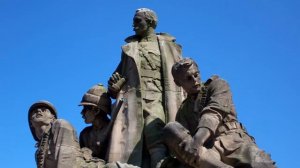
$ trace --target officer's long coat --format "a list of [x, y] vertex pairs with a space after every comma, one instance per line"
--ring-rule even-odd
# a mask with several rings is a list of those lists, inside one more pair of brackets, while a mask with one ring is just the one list
[[[121, 99], [124, 101], [120, 109], [112, 130], [112, 133], [107, 157], [109, 162], [115, 161], [119, 161], [136, 165], [141, 167], [143, 158], [143, 133], [144, 121], [143, 114], [142, 94], [140, 86], [140, 69], [141, 69], [139, 52], [138, 47], [138, 42], [135, 36], [132, 36], [124, 40], [128, 43], [122, 47], [122, 56], [121, 61], [116, 70], [116, 71], [126, 78], [126, 83], [122, 88], [117, 98], [117, 102]], [[174, 121], [179, 106], [184, 98], [182, 89], [175, 84], [171, 73], [171, 69], [174, 63], [182, 58], [181, 55], [181, 46], [175, 43], [175, 38], [169, 35], [160, 33], [162, 34], [157, 34], [158, 43], [161, 55], [162, 70], [163, 96], [164, 109], [166, 114], [167, 122]]]

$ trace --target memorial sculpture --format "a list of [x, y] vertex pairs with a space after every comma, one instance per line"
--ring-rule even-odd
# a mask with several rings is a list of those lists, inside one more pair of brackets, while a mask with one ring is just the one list
[[174, 121], [176, 113], [180, 104], [183, 99], [183, 90], [173, 82], [171, 71], [172, 64], [181, 59], [181, 47], [175, 43], [175, 38], [165, 33], [155, 33], [155, 29], [157, 25], [157, 17], [154, 11], [144, 8], [136, 10], [133, 20], [133, 29], [136, 34], [125, 39], [127, 43], [122, 48], [121, 61], [112, 76], [108, 82], [108, 90], [110, 94], [116, 101], [123, 100], [124, 102], [117, 117], [112, 131], [112, 135], [108, 152], [108, 161], [117, 161], [126, 162], [135, 165], [145, 167], [151, 162], [151, 167], [155, 167], [160, 160], [167, 156], [167, 150], [161, 139], [162, 135], [162, 130], [166, 123], [170, 121]]
[[245, 128], [238, 120], [234, 105], [232, 99], [232, 94], [226, 81], [217, 76], [213, 76], [204, 83], [201, 83], [201, 79], [197, 64], [191, 58], [184, 58], [172, 66], [172, 73], [176, 84], [184, 89], [188, 95], [180, 107], [176, 116], [176, 122], [169, 122], [164, 129], [164, 141], [168, 146], [170, 150], [176, 157], [179, 161], [186, 165], [196, 168], [234, 167], [271, 168], [275, 167], [269, 155], [257, 147], [253, 138], [247, 132]]
[[[72, 125], [65, 120], [57, 118], [57, 112], [54, 106], [48, 101], [39, 101], [31, 105], [28, 112], [28, 121], [33, 138], [37, 142], [36, 161], [38, 168], [135, 168], [139, 167], [146, 168], [269, 168], [275, 167], [275, 162], [271, 159], [269, 154], [258, 148], [253, 137], [248, 134], [245, 128], [238, 120], [232, 99], [232, 95], [228, 83], [217, 76], [213, 76], [202, 84], [198, 65], [191, 58], [181, 58], [181, 46], [175, 43], [175, 38], [165, 33], [155, 33], [158, 19], [154, 11], [146, 8], [141, 8], [136, 10], [133, 20], [133, 29], [136, 34], [125, 39], [127, 43], [122, 48], [121, 61], [108, 81], [108, 91], [102, 84], [94, 85], [84, 94], [80, 103], [83, 108], [81, 113], [85, 123], [92, 125], [82, 129], [78, 143], [76, 132]], [[112, 106], [111, 98], [117, 99]]]

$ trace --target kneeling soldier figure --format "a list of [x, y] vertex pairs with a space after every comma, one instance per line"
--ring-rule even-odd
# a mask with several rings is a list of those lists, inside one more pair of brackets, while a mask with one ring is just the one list
[[227, 82], [217, 76], [213, 76], [204, 83], [201, 83], [200, 74], [197, 64], [191, 58], [185, 58], [174, 64], [172, 68], [172, 73], [175, 83], [183, 88], [187, 92], [188, 96], [183, 102], [177, 113], [176, 122], [172, 122], [166, 125], [164, 129], [164, 140], [171, 151], [182, 164], [196, 168], [235, 167], [271, 168], [275, 167], [275, 163], [271, 160], [270, 156], [263, 151], [259, 149], [255, 143], [254, 138], [249, 135], [241, 123], [238, 122], [236, 112], [233, 104], [231, 91]]

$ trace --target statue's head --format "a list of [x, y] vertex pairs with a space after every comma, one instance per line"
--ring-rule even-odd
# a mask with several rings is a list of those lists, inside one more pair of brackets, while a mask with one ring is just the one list
[[175, 63], [172, 67], [172, 74], [176, 85], [181, 86], [189, 95], [196, 94], [200, 91], [201, 87], [201, 78], [198, 66], [195, 61], [190, 58], [184, 58], [179, 61]]
[[50, 102], [42, 100], [43, 101], [39, 101], [31, 105], [31, 106], [28, 111], [28, 120], [31, 132], [33, 136], [36, 141], [39, 141], [39, 139], [37, 135], [36, 134], [35, 130], [44, 125], [50, 125], [56, 118], [57, 120], [57, 112], [55, 108]]
[[110, 114], [111, 112], [111, 100], [109, 96], [105, 87], [101, 84], [97, 84], [92, 87], [84, 94], [80, 103], [80, 106], [83, 106], [83, 108], [81, 112], [82, 116], [84, 119], [86, 123], [91, 123], [95, 120], [96, 116], [100, 115], [104, 117], [105, 118], [107, 118], [107, 114]]
[[146, 8], [141, 8], [136, 10], [133, 20], [133, 24], [134, 30], [136, 33], [136, 35], [140, 35], [140, 36], [144, 34], [149, 30], [149, 28], [155, 29], [157, 25], [158, 20], [156, 15], [154, 11], [150, 9]]

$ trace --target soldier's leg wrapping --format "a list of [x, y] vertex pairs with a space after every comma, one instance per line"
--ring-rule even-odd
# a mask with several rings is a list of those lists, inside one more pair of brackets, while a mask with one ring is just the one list
[[237, 167], [244, 168], [242, 167], [261, 168], [275, 168], [275, 162], [271, 160], [271, 159], [270, 155], [265, 152], [257, 147], [256, 144], [252, 143], [248, 144], [244, 144], [238, 149], [236, 153], [242, 154], [243, 158], [242, 156], [241, 158], [236, 166]]
[[206, 147], [201, 147], [201, 149], [199, 149], [199, 157], [195, 158], [194, 158], [194, 162], [190, 163], [188, 163], [192, 158], [188, 158], [188, 160], [187, 161], [187, 156], [189, 157], [193, 157], [185, 151], [178, 145], [183, 141], [190, 142], [192, 141], [192, 137], [187, 129], [185, 129], [182, 125], [177, 122], [171, 122], [166, 125], [163, 130], [164, 134], [163, 138], [165, 143], [168, 147], [171, 153], [175, 155], [177, 159], [184, 163], [188, 164], [193, 167], [196, 168], [202, 167], [209, 168], [232, 168], [231, 166], [227, 165], [220, 161], [220, 157], [219, 155], [216, 151], [209, 149], [204, 148]]
[[162, 140], [163, 130], [163, 129], [165, 125], [165, 116], [162, 104], [163, 103], [159, 100], [144, 100], [144, 102], [143, 113], [145, 122], [144, 129], [144, 134], [146, 146], [151, 158], [151, 168], [155, 168], [158, 163], [167, 156], [167, 149]]

